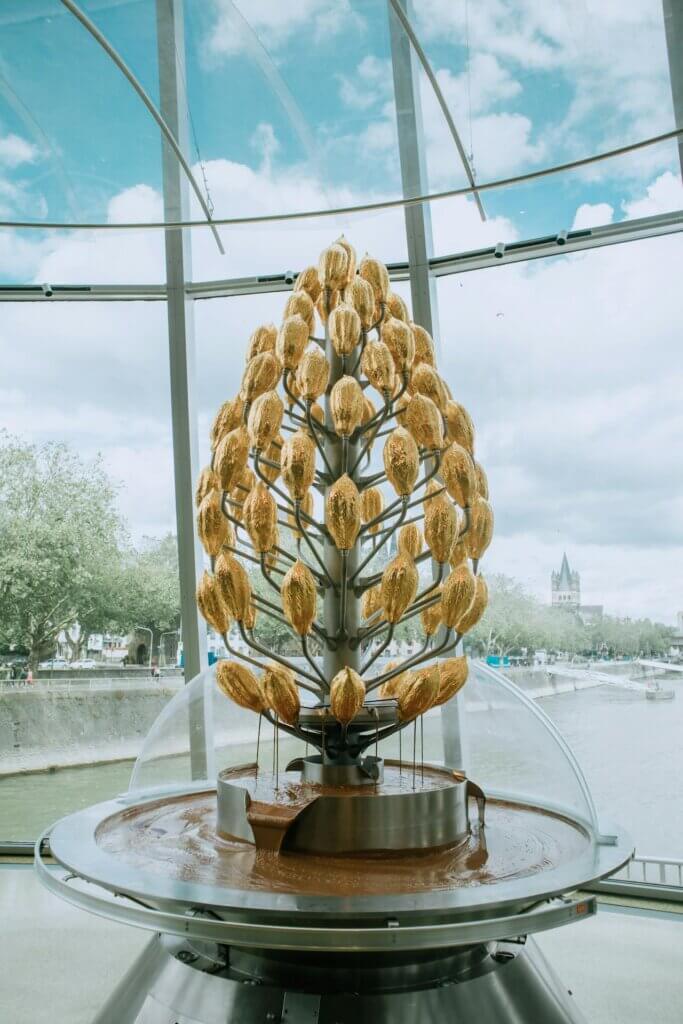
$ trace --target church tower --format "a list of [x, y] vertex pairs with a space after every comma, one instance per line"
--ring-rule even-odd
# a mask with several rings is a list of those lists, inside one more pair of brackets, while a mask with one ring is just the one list
[[580, 576], [578, 572], [571, 571], [566, 554], [564, 552], [560, 571], [551, 573], [552, 606], [566, 608], [577, 612], [580, 605]]

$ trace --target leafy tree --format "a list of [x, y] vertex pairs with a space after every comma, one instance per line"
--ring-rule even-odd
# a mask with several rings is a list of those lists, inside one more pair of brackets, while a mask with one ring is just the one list
[[31, 667], [53, 652], [59, 632], [79, 621], [84, 631], [104, 631], [117, 623], [116, 583], [119, 568], [123, 526], [115, 507], [115, 493], [99, 459], [86, 463], [63, 444], [31, 445], [4, 433], [0, 437], [0, 641], [28, 648]]
[[119, 580], [118, 620], [120, 628], [128, 630], [141, 626], [151, 629], [157, 640], [161, 633], [180, 628], [180, 601], [178, 559], [176, 537], [170, 533], [161, 538], [144, 538], [140, 550], [129, 549], [124, 556], [124, 564]]

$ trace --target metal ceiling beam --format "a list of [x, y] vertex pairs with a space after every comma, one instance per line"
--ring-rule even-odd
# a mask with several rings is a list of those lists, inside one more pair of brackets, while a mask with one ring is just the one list
[[136, 76], [106, 37], [78, 5], [72, 0], [59, 0], [65, 6], [99, 44], [126, 78], [156, 122], [184, 171], [206, 217], [206, 224], [210, 226], [220, 253], [225, 254], [224, 248], [206, 201], [193, 175], [190, 167], [174, 134], [166, 121]]
[[[465, 252], [434, 257], [429, 260], [431, 274], [435, 277], [504, 266], [510, 263], [560, 256], [610, 245], [675, 234], [683, 231], [683, 210], [584, 230], [568, 232]], [[165, 285], [12, 285], [0, 285], [0, 302], [33, 301], [37, 302], [92, 301], [158, 301], [166, 299]], [[296, 274], [288, 271], [280, 274], [186, 283], [188, 297], [199, 300], [290, 291]], [[388, 264], [391, 281], [409, 280], [408, 262]]]
[[[672, 93], [674, 116], [677, 127], [683, 127], [683, 0], [663, 0], [663, 13], [668, 55], [670, 81]], [[679, 161], [683, 178], [683, 137], [679, 136], [678, 143]]]
[[475, 200], [482, 221], [486, 221], [486, 214], [478, 192], [471, 166], [449, 108], [427, 56], [414, 30], [410, 19], [400, 0], [388, 0], [397, 18], [400, 22], [417, 56], [428, 79], [443, 114], [459, 155]]

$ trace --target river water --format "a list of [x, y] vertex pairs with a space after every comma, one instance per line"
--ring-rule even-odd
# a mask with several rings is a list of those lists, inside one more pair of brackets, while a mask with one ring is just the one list
[[[609, 685], [537, 699], [538, 703], [562, 731], [582, 766], [600, 813], [629, 830], [641, 854], [683, 858], [683, 678], [662, 682], [678, 691], [673, 701], [647, 701], [642, 691], [633, 691]], [[0, 780], [0, 839], [31, 840], [58, 818], [74, 810], [111, 797], [127, 789], [133, 762], [122, 762], [12, 776]], [[244, 747], [244, 761], [253, 758], [253, 747]], [[243, 754], [235, 750], [237, 762]]]

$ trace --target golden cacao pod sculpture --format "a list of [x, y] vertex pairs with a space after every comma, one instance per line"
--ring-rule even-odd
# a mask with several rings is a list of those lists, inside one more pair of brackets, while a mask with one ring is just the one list
[[209, 625], [221, 635], [227, 633], [230, 626], [230, 619], [228, 611], [223, 602], [216, 580], [208, 572], [204, 570], [197, 589], [196, 596], [199, 609], [203, 617]]
[[259, 681], [251, 670], [239, 662], [227, 660], [217, 662], [216, 671], [216, 682], [221, 691], [235, 703], [244, 708], [259, 713], [265, 711], [267, 707], [263, 692]]
[[251, 601], [251, 588], [248, 575], [244, 567], [232, 553], [222, 550], [216, 560], [214, 574], [221, 597], [230, 615], [239, 622], [243, 621], [248, 614]]
[[289, 725], [295, 725], [298, 721], [300, 709], [300, 700], [294, 674], [289, 668], [274, 663], [267, 663], [261, 682], [262, 690], [267, 707], [277, 715], [279, 719]]
[[220, 408], [214, 420], [211, 431], [211, 446], [213, 450], [227, 433], [241, 425], [243, 417], [244, 403], [242, 399], [238, 397], [224, 402]]
[[405, 555], [400, 554], [387, 565], [382, 575], [381, 584], [381, 599], [385, 617], [389, 623], [396, 624], [414, 600], [417, 593], [419, 578], [417, 569], [413, 561]]
[[381, 339], [390, 351], [396, 370], [400, 373], [407, 373], [412, 366], [415, 353], [415, 347], [414, 336], [409, 324], [392, 316], [382, 324], [381, 333]]
[[479, 574], [476, 578], [476, 587], [474, 599], [471, 606], [462, 618], [458, 622], [456, 628], [459, 633], [464, 634], [468, 632], [475, 627], [482, 617], [485, 612], [488, 602], [488, 587], [483, 577]]
[[385, 303], [390, 289], [390, 284], [389, 275], [386, 266], [379, 261], [366, 255], [361, 261], [359, 268], [359, 275], [369, 283], [372, 288], [375, 297], [375, 301], [379, 303]]
[[355, 308], [347, 303], [340, 303], [330, 314], [328, 323], [330, 336], [337, 355], [346, 356], [351, 353], [360, 340], [361, 330], [361, 319]]
[[343, 725], [348, 725], [356, 716], [362, 707], [365, 696], [365, 686], [362, 679], [356, 671], [349, 667], [345, 667], [334, 676], [330, 686], [330, 709], [335, 718]]
[[449, 628], [454, 628], [469, 609], [473, 602], [476, 590], [476, 579], [467, 565], [463, 563], [451, 572], [442, 587], [442, 600], [441, 605], [443, 622]]
[[[364, 524], [368, 524], [381, 515], [384, 507], [384, 499], [381, 491], [376, 487], [369, 487], [362, 492], [360, 498], [360, 507], [361, 519]], [[369, 526], [368, 533], [375, 534], [380, 528], [382, 523], [378, 522]]]
[[474, 465], [468, 451], [454, 441], [441, 456], [440, 473], [450, 497], [462, 508], [466, 508], [470, 506], [476, 495], [476, 475]]
[[443, 428], [441, 415], [437, 407], [431, 399], [417, 392], [407, 403], [402, 414], [403, 425], [407, 428], [419, 446], [426, 449], [441, 449], [443, 445]]
[[448, 439], [464, 448], [472, 455], [474, 448], [474, 426], [467, 410], [460, 403], [450, 400], [445, 403], [444, 413], [446, 421]]
[[214, 454], [214, 468], [219, 479], [223, 490], [230, 490], [241, 472], [245, 468], [249, 451], [249, 441], [246, 427], [241, 426], [225, 434]]
[[474, 464], [476, 479], [476, 486], [479, 496], [489, 501], [489, 488], [487, 475], [483, 467], [479, 462], [475, 460]]
[[262, 353], [267, 352], [275, 353], [275, 347], [277, 336], [277, 328], [273, 323], [259, 326], [252, 334], [249, 340], [246, 355], [246, 363], [248, 363], [256, 356]]
[[421, 394], [432, 400], [442, 414], [448, 401], [443, 382], [434, 368], [425, 362], [414, 365], [409, 388], [412, 394]]
[[302, 500], [315, 479], [315, 445], [311, 438], [304, 432], [299, 430], [284, 441], [280, 454], [280, 462], [282, 478], [293, 500]]
[[356, 251], [343, 234], [336, 240], [335, 244], [341, 246], [347, 254], [348, 259], [344, 283], [344, 287], [348, 287], [356, 276], [357, 264]]
[[320, 258], [318, 266], [318, 275], [320, 284], [323, 289], [334, 291], [342, 289], [347, 282], [350, 266], [349, 254], [345, 247], [335, 242], [322, 252]]
[[317, 266], [310, 266], [299, 273], [294, 286], [294, 292], [305, 291], [315, 304], [320, 294], [321, 288]]
[[222, 511], [220, 491], [212, 490], [205, 496], [199, 507], [197, 517], [197, 529], [200, 540], [207, 554], [213, 557], [218, 554], [227, 537], [228, 522]]
[[445, 660], [439, 663], [439, 689], [435, 706], [443, 705], [456, 695], [464, 685], [468, 677], [468, 665], [466, 656], [462, 656]]
[[255, 551], [260, 554], [270, 551], [276, 541], [277, 527], [277, 506], [275, 500], [264, 483], [259, 480], [250, 492], [245, 500], [242, 511], [244, 526], [249, 536]]
[[214, 470], [210, 467], [205, 467], [201, 472], [198, 479], [195, 491], [195, 505], [199, 507], [202, 501], [210, 491], [220, 489], [220, 482], [218, 477]]
[[416, 482], [419, 470], [419, 452], [415, 441], [405, 428], [397, 427], [389, 436], [384, 445], [383, 456], [385, 471], [389, 481], [399, 496], [406, 496], [411, 493]]
[[300, 315], [296, 314], [285, 319], [278, 333], [276, 343], [276, 353], [277, 357], [285, 368], [290, 371], [296, 370], [302, 358], [309, 340], [309, 329], [305, 320]]
[[260, 395], [274, 388], [278, 381], [281, 371], [281, 366], [277, 357], [271, 352], [264, 352], [255, 356], [248, 362], [243, 375], [240, 394], [245, 401], [251, 402]]
[[361, 361], [361, 367], [362, 371], [373, 386], [383, 394], [392, 390], [394, 381], [394, 365], [393, 358], [389, 349], [383, 341], [371, 341], [366, 344]]
[[334, 385], [330, 394], [330, 408], [335, 429], [340, 436], [348, 438], [357, 428], [361, 423], [364, 409], [362, 389], [357, 380], [353, 377], [347, 375], [340, 378]]
[[425, 511], [424, 528], [425, 540], [434, 558], [438, 563], [443, 564], [447, 562], [459, 531], [459, 518], [456, 509], [444, 495], [435, 499]]
[[435, 603], [423, 609], [420, 614], [422, 624], [425, 635], [432, 636], [436, 633], [442, 623], [441, 606], [440, 602], [441, 598], [441, 587], [435, 589], [434, 593]]
[[284, 414], [284, 405], [276, 390], [270, 390], [256, 398], [250, 409], [247, 424], [248, 437], [252, 447], [260, 451], [266, 449], [279, 432]]
[[326, 502], [326, 526], [338, 549], [343, 550], [350, 550], [354, 545], [360, 529], [360, 497], [357, 487], [348, 475], [344, 475], [336, 481], [328, 491]]
[[387, 312], [389, 316], [408, 324], [410, 321], [410, 315], [406, 304], [400, 295], [390, 290], [387, 296], [386, 302]]
[[362, 597], [361, 608], [361, 613], [363, 618], [368, 619], [372, 617], [376, 612], [380, 611], [382, 607], [381, 590], [380, 585], [378, 584], [365, 591]]
[[469, 557], [476, 560], [480, 559], [490, 544], [493, 536], [494, 522], [493, 511], [489, 502], [481, 497], [476, 497], [472, 504], [470, 513], [471, 517], [470, 528], [464, 535], [463, 539]]
[[283, 320], [291, 316], [299, 316], [306, 322], [309, 334], [310, 335], [314, 334], [315, 320], [315, 306], [313, 301], [305, 291], [301, 290], [299, 291], [293, 291], [286, 303], [283, 314]]
[[364, 331], [370, 330], [374, 323], [375, 297], [371, 284], [360, 276], [356, 276], [349, 286], [345, 290], [344, 300], [354, 308], [358, 314], [361, 326]]
[[399, 688], [397, 695], [400, 718], [404, 721], [410, 721], [423, 714], [433, 706], [437, 699], [439, 690], [439, 674], [431, 667], [413, 672], [412, 677]]
[[301, 395], [309, 401], [315, 401], [324, 393], [328, 383], [330, 374], [330, 368], [327, 358], [319, 348], [316, 346], [307, 350], [300, 361], [297, 373], [297, 384]]
[[421, 326], [411, 322], [415, 344], [415, 355], [414, 364], [425, 363], [431, 366], [435, 366], [435, 354], [433, 341], [429, 333]]
[[418, 525], [414, 523], [403, 525], [399, 531], [397, 545], [399, 553], [405, 554], [414, 561], [422, 553], [423, 543], [423, 537]]
[[309, 568], [300, 559], [289, 570], [283, 580], [281, 592], [284, 614], [295, 631], [301, 636], [308, 634], [315, 618], [317, 593], [314, 578]]

